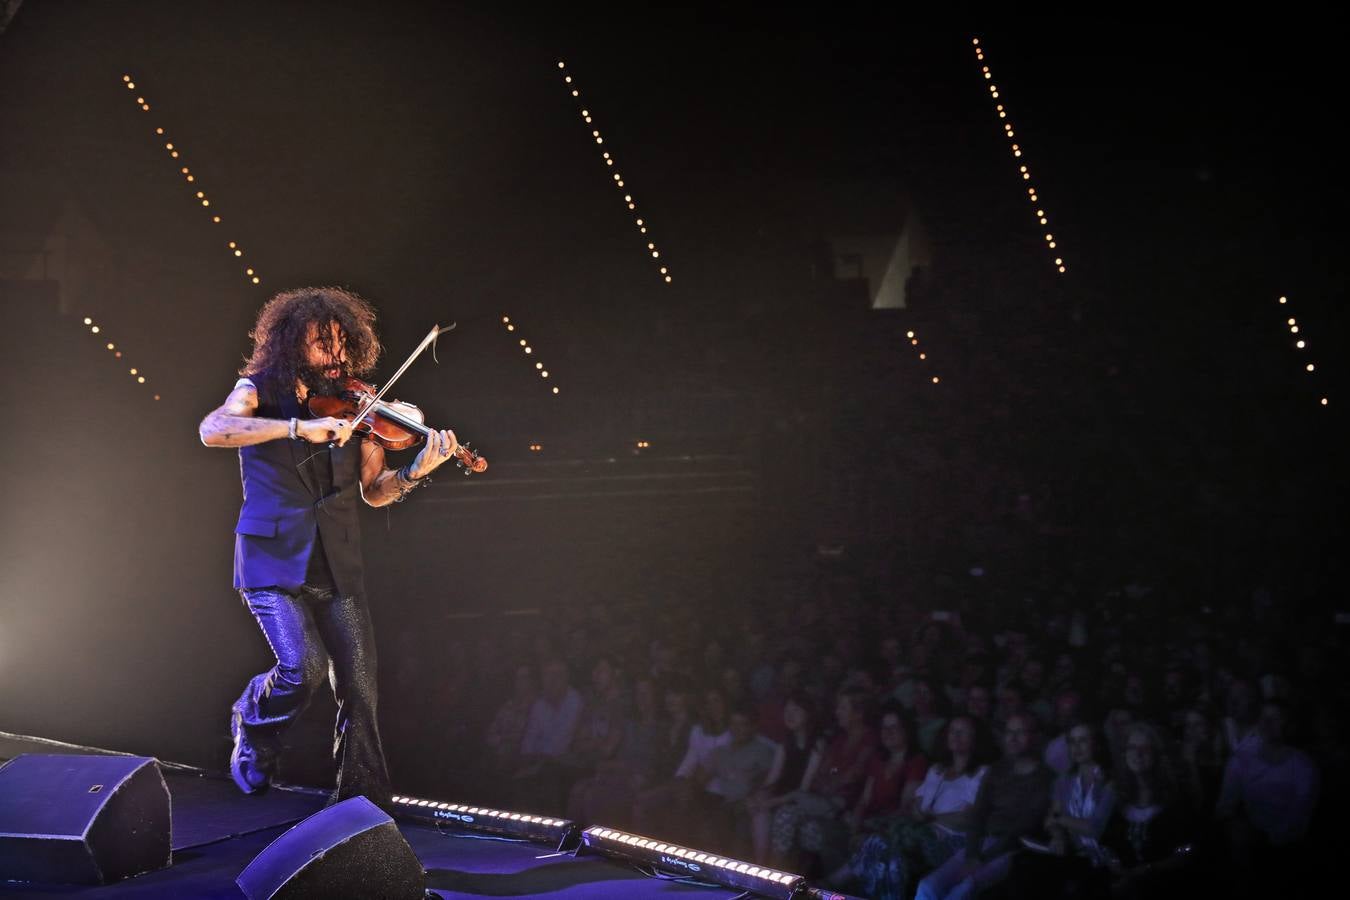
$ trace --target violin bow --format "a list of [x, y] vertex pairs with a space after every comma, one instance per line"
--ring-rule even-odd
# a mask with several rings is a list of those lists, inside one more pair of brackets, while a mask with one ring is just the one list
[[352, 420], [354, 424], [359, 422], [369, 413], [407, 369], [421, 354], [430, 345], [434, 342], [443, 331], [449, 331], [455, 329], [455, 322], [447, 328], [443, 329], [438, 325], [434, 325], [428, 333], [397, 370], [372, 399], [359, 409], [358, 413]]

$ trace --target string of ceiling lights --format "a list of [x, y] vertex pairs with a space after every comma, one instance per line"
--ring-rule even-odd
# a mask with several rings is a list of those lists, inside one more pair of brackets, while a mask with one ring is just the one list
[[[107, 336], [103, 326], [99, 324], [91, 317], [85, 316], [83, 320], [83, 326], [88, 328], [91, 335], [100, 336], [100, 340], [104, 340]], [[141, 367], [129, 367], [128, 374], [139, 384], [144, 385], [148, 383], [148, 379]], [[106, 341], [105, 349], [113, 354], [114, 359], [119, 360], [123, 359], [123, 353], [113, 341]], [[151, 107], [143, 96], [136, 96], [135, 101], [143, 112], [151, 112]], [[127, 89], [134, 92], [137, 88], [130, 74], [123, 76], [122, 82]], [[169, 151], [177, 158], [178, 152], [169, 144]], [[158, 402], [162, 396], [158, 393], [153, 393], [153, 399]], [[158, 129], [159, 134], [163, 134], [162, 129]]]
[[[83, 325], [89, 329], [91, 334], [100, 336], [100, 340], [107, 339], [103, 328], [90, 317], [83, 317]], [[128, 374], [139, 384], [143, 385], [147, 383], [147, 377], [139, 367], [131, 367]], [[112, 352], [114, 358], [120, 360], [123, 356], [123, 352], [119, 350], [114, 342], [108, 341], [105, 346], [107, 351]], [[161, 398], [161, 394], [155, 393], [152, 398], [158, 402]]]
[[[914, 330], [908, 330], [905, 335], [909, 341], [911, 346], [917, 354], [919, 360], [922, 362], [927, 360], [927, 355], [926, 351], [919, 350], [919, 341]], [[934, 375], [931, 378], [931, 384], [940, 384], [940, 376]]]
[[[194, 194], [194, 198], [204, 210], [209, 210], [208, 214], [212, 224], [222, 224], [222, 219], [217, 210], [211, 210], [211, 200], [196, 182], [196, 177], [187, 165], [180, 165], [179, 173]], [[181, 163], [181, 150], [166, 134], [165, 129], [161, 126], [155, 126], [153, 131], [157, 139], [164, 141], [163, 146], [169, 157]], [[242, 259], [246, 253], [237, 240], [229, 240], [225, 242], [228, 251], [235, 259]], [[245, 277], [253, 284], [260, 284], [260, 276], [254, 268], [241, 262]], [[136, 104], [145, 112], [151, 112], [151, 107], [142, 95], [135, 95]], [[135, 93], [136, 85], [131, 75], [127, 74], [122, 77], [126, 88]]]
[[[1293, 348], [1297, 351], [1305, 351], [1309, 349], [1307, 339], [1296, 317], [1290, 315], [1286, 320], [1285, 324], [1292, 336]], [[1316, 371], [1316, 364], [1310, 360], [1303, 365], [1305, 372], [1312, 376]], [[1324, 407], [1329, 406], [1329, 396], [1321, 395], [1318, 403]], [[1278, 305], [1289, 307], [1289, 301], [1287, 296], [1279, 296]]]
[[[668, 265], [661, 260], [661, 255], [656, 243], [648, 237], [648, 226], [644, 217], [637, 212], [637, 204], [632, 194], [627, 190], [623, 176], [616, 170], [611, 173], [611, 179], [617, 190], [621, 193], [627, 209], [633, 214], [635, 226], [645, 242], [646, 250], [651, 259], [658, 261], [659, 274], [665, 284], [669, 284], [673, 281]], [[556, 65], [563, 75], [563, 80], [573, 98], [577, 100], [579, 112], [585, 124], [594, 126], [594, 118], [590, 110], [580, 99], [580, 90], [575, 84], [572, 75], [567, 73], [565, 62], [560, 60]], [[601, 150], [601, 159], [607, 168], [614, 169], [615, 161], [609, 150]], [[592, 127], [591, 136], [597, 147], [604, 147], [604, 138], [599, 129]]]
[[[533, 356], [535, 350], [526, 339], [518, 337], [518, 345], [526, 356]], [[535, 360], [535, 370], [542, 379], [549, 379], [550, 374], [542, 361]], [[501, 320], [507, 333], [515, 333], [517, 326], [509, 316], [503, 315]], [[555, 384], [551, 389], [552, 394], [557, 395], [561, 393], [559, 387]]]
[[[203, 209], [211, 210], [211, 201], [196, 183], [196, 177], [187, 165], [181, 165], [179, 173], [195, 194], [195, 198]], [[152, 108], [142, 93], [137, 93], [137, 86], [132, 74], [123, 74], [121, 83], [131, 94], [142, 112], [150, 113]], [[181, 161], [182, 150], [172, 141], [168, 139], [163, 126], [155, 126], [153, 130], [156, 140], [164, 140], [164, 149], [171, 159]], [[127, 370], [138, 384], [147, 384], [148, 379], [141, 367], [132, 367]], [[227, 248], [235, 258], [242, 258], [245, 254], [238, 241], [227, 241]], [[96, 336], [105, 330], [90, 317], [84, 317], [83, 324]], [[260, 278], [254, 268], [244, 265], [245, 276], [254, 284], [260, 284]], [[115, 359], [122, 359], [123, 353], [111, 340], [104, 345], [108, 351], [112, 352]], [[221, 224], [222, 220], [218, 212], [213, 210], [208, 213], [213, 224]], [[161, 394], [155, 393], [152, 398], [157, 401], [161, 399]]]
[[[985, 62], [985, 54], [979, 38], [975, 36], [972, 40], [977, 61], [982, 62], [981, 73], [985, 80], [998, 117], [1003, 123], [1004, 132], [1009, 142], [1010, 150], [1014, 159], [1019, 161], [1023, 159], [1024, 153], [1019, 143], [1016, 142], [1016, 134], [1004, 104], [1000, 102], [1000, 92], [993, 80], [991, 69]], [[1027, 185], [1027, 195], [1038, 224], [1043, 229], [1049, 229], [1049, 217], [1041, 203], [1039, 192], [1032, 182], [1032, 176], [1025, 162], [1019, 162], [1018, 171], [1021, 178]], [[1043, 236], [1048, 250], [1052, 251], [1051, 258], [1058, 273], [1063, 274], [1067, 271], [1062, 253], [1058, 249], [1058, 242], [1052, 231], [1046, 230]]]

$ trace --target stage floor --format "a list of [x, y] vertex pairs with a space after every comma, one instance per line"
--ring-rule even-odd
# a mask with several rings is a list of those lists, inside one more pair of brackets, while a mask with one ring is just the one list
[[[166, 900], [170, 898], [243, 898], [234, 879], [260, 851], [291, 826], [322, 808], [325, 799], [320, 793], [301, 789], [275, 788], [259, 796], [243, 796], [224, 775], [165, 765], [162, 769], [171, 794], [174, 863], [165, 869], [104, 886], [0, 884], [0, 898], [71, 896], [114, 900]], [[740, 896], [738, 891], [653, 878], [620, 863], [593, 856], [556, 855], [552, 847], [531, 843], [505, 842], [401, 822], [398, 827], [428, 872], [428, 886], [437, 897], [451, 898], [511, 897], [522, 898], [647, 898], [696, 894], [711, 900]], [[24, 753], [76, 753], [109, 752], [0, 734], [0, 762]]]

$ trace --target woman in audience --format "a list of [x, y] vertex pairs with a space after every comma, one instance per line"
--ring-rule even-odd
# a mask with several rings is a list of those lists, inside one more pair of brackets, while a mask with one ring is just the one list
[[1013, 893], [1051, 897], [1081, 894], [1081, 887], [1100, 881], [1096, 874], [1107, 860], [1100, 840], [1115, 809], [1115, 791], [1098, 756], [1105, 748], [1089, 724], [1079, 722], [1068, 728], [1067, 737], [1070, 765], [1067, 771], [1056, 778], [1052, 791], [1051, 808], [1045, 820], [1045, 830], [1049, 836], [1048, 845], [1035, 841], [1023, 841], [1036, 852], [1018, 855], [1011, 882], [1015, 886]]
[[771, 828], [774, 810], [791, 799], [796, 791], [805, 789], [804, 778], [811, 755], [823, 749], [816, 732], [814, 706], [805, 694], [798, 693], [788, 697], [783, 706], [783, 727], [786, 732], [783, 747], [782, 763], [775, 783], [753, 795], [746, 804], [751, 817], [750, 821], [753, 859], [765, 863], [769, 860]]
[[942, 702], [943, 697], [932, 680], [922, 679], [915, 683], [913, 698], [913, 713], [915, 728], [913, 740], [917, 749], [930, 757], [935, 755], [939, 746], [939, 740], [947, 721], [943, 711], [946, 705]]
[[617, 826], [627, 826], [636, 792], [658, 777], [661, 746], [667, 728], [659, 716], [654, 682], [646, 675], [638, 677], [633, 689], [634, 713], [622, 722], [622, 736], [615, 758], [600, 761], [595, 774], [576, 783], [571, 792], [568, 803], [568, 816], [576, 821], [613, 823]]
[[965, 702], [965, 713], [977, 721], [993, 726], [993, 700], [992, 693], [987, 685], [980, 683], [976, 683], [967, 688]]
[[908, 900], [913, 882], [946, 861], [963, 847], [969, 815], [984, 775], [992, 741], [987, 727], [965, 715], [952, 719], [945, 730], [945, 749], [940, 762], [929, 767], [922, 782], [906, 797], [901, 813], [880, 824], [875, 834], [866, 837], [850, 861], [831, 876], [829, 884], [879, 900]]
[[1207, 709], [1198, 706], [1185, 710], [1179, 754], [1179, 784], [1192, 812], [1198, 815], [1207, 814], [1216, 803], [1225, 765], [1223, 738], [1214, 725], [1215, 719]]
[[[866, 778], [867, 769], [877, 751], [877, 733], [870, 727], [866, 695], [856, 692], [842, 692], [837, 698], [835, 711], [838, 730], [822, 751], [813, 753], [802, 781], [802, 788], [775, 810], [771, 830], [771, 859], [781, 867], [795, 866], [798, 850], [819, 851], [819, 846], [808, 846], [801, 838], [820, 835], [819, 823], [839, 819], [857, 801]], [[803, 828], [817, 819], [812, 829]]]
[[1105, 767], [1104, 743], [1087, 723], [1079, 723], [1068, 729], [1069, 770], [1057, 778], [1052, 795], [1051, 809], [1045, 824], [1051, 839], [1051, 847], [1057, 853], [1078, 855], [1094, 863], [1101, 862], [1099, 840], [1115, 806], [1115, 794]]
[[1222, 722], [1222, 733], [1225, 743], [1225, 756], [1229, 757], [1248, 752], [1258, 746], [1260, 740], [1257, 724], [1260, 708], [1256, 705], [1251, 683], [1244, 679], [1237, 679], [1232, 681], [1228, 688], [1225, 703], [1226, 714]]
[[1136, 723], [1127, 729], [1124, 752], [1124, 765], [1115, 778], [1117, 809], [1102, 839], [1103, 855], [1113, 897], [1135, 899], [1189, 896], [1184, 879], [1193, 854], [1194, 822], [1172, 776], [1165, 742], [1157, 730], [1148, 724]]
[[528, 663], [516, 666], [513, 694], [496, 712], [487, 730], [484, 740], [492, 768], [497, 775], [508, 773], [515, 765], [530, 710], [538, 694], [533, 669]]
[[1008, 876], [1021, 838], [1038, 834], [1049, 806], [1054, 774], [1040, 759], [1034, 747], [1036, 728], [1034, 718], [1026, 713], [1015, 713], [1006, 720], [1002, 737], [1005, 756], [986, 771], [970, 815], [966, 846], [920, 881], [915, 897], [921, 900], [969, 896], [997, 885]]
[[584, 706], [569, 753], [573, 765], [580, 770], [593, 770], [598, 762], [610, 759], [616, 751], [623, 736], [624, 702], [622, 681], [611, 659], [606, 656], [599, 656], [591, 667], [591, 685], [584, 695]]
[[903, 805], [909, 805], [928, 768], [927, 760], [914, 744], [915, 727], [895, 701], [891, 701], [880, 720], [880, 751], [871, 759], [861, 794], [852, 809], [840, 819], [813, 819], [803, 826], [802, 846], [817, 850], [822, 865], [827, 871], [834, 870], [847, 856], [850, 838], [864, 830], [872, 831], [884, 824], [884, 820], [899, 813]]

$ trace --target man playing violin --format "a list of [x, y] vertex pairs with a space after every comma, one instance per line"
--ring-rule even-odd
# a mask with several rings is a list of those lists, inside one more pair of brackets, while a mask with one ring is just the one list
[[310, 287], [278, 293], [262, 307], [252, 333], [253, 350], [225, 403], [202, 419], [198, 433], [206, 446], [239, 448], [244, 500], [235, 531], [234, 585], [261, 628], [275, 656], [276, 665], [253, 678], [232, 709], [230, 773], [245, 794], [265, 790], [275, 770], [281, 734], [296, 718], [327, 674], [338, 706], [334, 753], [338, 766], [337, 786], [330, 803], [361, 795], [384, 807], [390, 802], [390, 783], [376, 721], [376, 649], [365, 594], [358, 519], [358, 498], [377, 508], [398, 501], [453, 455], [458, 447], [454, 432], [427, 429], [426, 443], [412, 462], [396, 470], [385, 467], [385, 450], [340, 418], [308, 416], [306, 404], [310, 397], [337, 394], [346, 378], [370, 372], [382, 348], [374, 331], [375, 313], [367, 301], [339, 287]]

